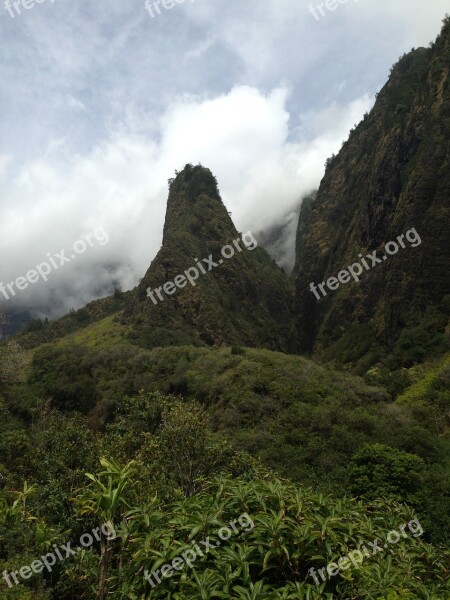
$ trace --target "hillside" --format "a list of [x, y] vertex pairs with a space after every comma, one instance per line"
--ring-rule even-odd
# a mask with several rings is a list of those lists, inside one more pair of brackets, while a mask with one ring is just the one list
[[[450, 290], [449, 286], [450, 158], [450, 17], [435, 45], [406, 54], [394, 68], [375, 105], [327, 167], [319, 190], [304, 199], [300, 212], [294, 274], [287, 277], [250, 231], [238, 232], [220, 196], [217, 181], [208, 168], [187, 164], [170, 182], [162, 245], [136, 289], [96, 301], [54, 322], [32, 320], [18, 336], [0, 343], [0, 600], [215, 600], [448, 600], [450, 596]], [[325, 298], [317, 298], [320, 286], [360, 259], [360, 281], [331, 281]], [[274, 251], [284, 256], [286, 223], [268, 227], [263, 237]], [[363, 266], [368, 255], [377, 257], [372, 268]], [[396, 239], [397, 250], [390, 254], [385, 244]]]
[[258, 246], [252, 232], [238, 233], [220, 197], [216, 181], [209, 169], [187, 165], [171, 183], [167, 209], [162, 247], [139, 285], [134, 300], [125, 308], [123, 322], [131, 326], [130, 340], [146, 347], [190, 344], [203, 345], [239, 344], [286, 351], [295, 349], [295, 339], [292, 335], [292, 319], [293, 292], [287, 277], [263, 249]]
[[[301, 351], [342, 363], [357, 364], [360, 360], [362, 370], [393, 353], [392, 366], [409, 366], [448, 348], [448, 333], [444, 336], [450, 313], [450, 248], [448, 226], [450, 219], [450, 155], [448, 143], [450, 132], [450, 25], [447, 21], [437, 41], [429, 49], [419, 48], [406, 55], [393, 67], [389, 81], [379, 94], [374, 108], [354, 130], [338, 155], [330, 160], [315, 201], [304, 204], [301, 213], [297, 240], [296, 303], [297, 332]], [[332, 279], [329, 288], [315, 292], [309, 287]], [[339, 273], [357, 262], [355, 277]], [[386, 246], [391, 240], [397, 243], [397, 252], [394, 245]]]

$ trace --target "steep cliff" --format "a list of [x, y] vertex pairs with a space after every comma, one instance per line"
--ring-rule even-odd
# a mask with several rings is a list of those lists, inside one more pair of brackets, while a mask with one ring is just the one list
[[163, 244], [137, 289], [136, 295], [124, 313], [123, 322], [131, 325], [131, 340], [147, 347], [185, 344], [206, 345], [239, 344], [285, 351], [292, 350], [293, 295], [288, 278], [262, 248], [258, 247], [252, 232], [238, 233], [220, 197], [216, 180], [209, 170], [199, 166], [186, 165], [185, 169], [171, 182], [164, 229]]
[[[399, 361], [407, 366], [424, 357], [433, 347], [443, 349], [449, 306], [450, 282], [448, 272], [450, 261], [450, 246], [448, 225], [450, 221], [450, 23], [447, 19], [441, 34], [429, 49], [420, 48], [406, 55], [393, 67], [389, 81], [379, 94], [374, 108], [351, 134], [338, 156], [330, 160], [315, 201], [303, 204], [298, 230], [296, 276], [296, 324], [301, 351], [344, 362], [356, 362], [364, 356], [367, 365], [391, 353], [398, 353]], [[362, 266], [361, 276], [348, 282], [341, 272], [357, 262]], [[410, 240], [420, 239], [420, 243], [398, 237], [413, 229], [418, 234], [409, 233]], [[325, 293], [310, 288], [323, 282]], [[392, 245], [384, 247], [390, 241], [396, 241], [398, 250]], [[377, 258], [374, 266], [367, 253]], [[414, 346], [417, 355], [408, 351]]]

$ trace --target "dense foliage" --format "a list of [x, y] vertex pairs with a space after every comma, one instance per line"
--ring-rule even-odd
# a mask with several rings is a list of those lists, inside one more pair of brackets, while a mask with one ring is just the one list
[[[374, 107], [355, 129], [328, 167], [314, 202], [302, 208], [297, 239], [296, 294], [297, 333], [301, 351], [357, 368], [361, 374], [376, 362], [395, 362], [397, 367], [410, 367], [449, 349], [445, 334], [450, 314], [450, 297], [448, 225], [450, 220], [449, 184], [450, 81], [449, 77], [450, 47], [450, 20], [447, 16], [441, 33], [429, 49], [413, 49], [393, 67], [389, 80], [379, 93]], [[414, 248], [406, 246], [382, 264], [363, 272], [360, 280], [341, 285], [318, 301], [310, 290], [310, 283], [320, 284], [357, 262], [359, 257], [376, 250], [380, 261], [387, 243], [406, 233], [411, 228], [415, 228], [421, 238], [421, 244]]]
[[[357, 598], [442, 600], [449, 592], [449, 551], [425, 543], [422, 526], [414, 510], [390, 498], [360, 502], [347, 498], [338, 500], [282, 481], [244, 455], [214, 441], [200, 406], [165, 397], [143, 394], [133, 402], [124, 403], [115, 422], [108, 429], [97, 448], [95, 443], [73, 446], [68, 435], [72, 426], [83, 432], [83, 421], [66, 421], [66, 429], [57, 440], [58, 453], [46, 446], [46, 469], [50, 479], [16, 493], [0, 495], [0, 567], [11, 573], [71, 539], [75, 548], [81, 535], [105, 524], [114, 533], [56, 565], [52, 572], [37, 576], [0, 591], [0, 599], [27, 598], [68, 600], [75, 597], [90, 600], [110, 597], [128, 599], [174, 598], [231, 598], [240, 599], [273, 598], [346, 599]], [[320, 570], [364, 546], [368, 549], [377, 539], [382, 546], [333, 577], [322, 571], [323, 578], [315, 581]], [[102, 457], [101, 466], [82, 477], [76, 476], [75, 463], [92, 466], [92, 457], [106, 451], [133, 458], [127, 464]], [[191, 559], [179, 573], [172, 569], [172, 577], [153, 577], [151, 585], [145, 578], [183, 555]], [[71, 499], [70, 507], [65, 508], [49, 503], [52, 494]], [[54, 486], [62, 458], [70, 476]], [[42, 450], [50, 438], [35, 431], [34, 445]], [[206, 552], [191, 555], [195, 544]], [[364, 462], [360, 456], [355, 462], [360, 467]], [[39, 469], [40, 456], [32, 468]], [[29, 475], [38, 481], [39, 473]]]
[[[180, 274], [194, 260], [218, 251], [239, 235], [220, 198], [216, 179], [207, 168], [189, 165], [172, 179], [162, 248], [136, 291], [100, 300], [53, 323], [33, 320], [16, 339], [0, 343], [0, 600], [195, 600], [226, 598], [233, 600], [447, 600], [450, 596], [450, 402], [449, 307], [444, 218], [448, 224], [448, 71], [450, 20], [446, 19], [442, 36], [427, 50], [419, 49], [401, 59], [372, 112], [351, 135], [342, 152], [328, 161], [322, 188], [303, 203], [296, 274], [298, 331], [294, 331], [292, 282], [261, 247], [236, 256], [221, 269], [159, 306], [149, 306], [146, 290]], [[406, 253], [388, 271], [313, 308], [306, 285], [335, 264], [338, 272], [362, 250], [389, 240], [410, 220], [433, 240], [417, 259]], [[323, 362], [270, 350], [297, 351], [299, 342]], [[56, 553], [70, 542], [76, 549], [56, 559]]]

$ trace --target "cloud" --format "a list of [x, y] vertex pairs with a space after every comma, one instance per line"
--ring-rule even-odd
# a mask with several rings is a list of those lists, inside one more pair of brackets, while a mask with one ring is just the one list
[[0, 154], [0, 181], [5, 177], [7, 170], [8, 164], [10, 163], [11, 159], [10, 157], [6, 155]]
[[167, 179], [188, 162], [201, 163], [212, 169], [218, 179], [224, 202], [232, 213], [238, 229], [262, 229], [298, 208], [301, 197], [319, 184], [326, 157], [338, 150], [349, 129], [371, 104], [367, 96], [346, 106], [333, 105], [321, 114], [308, 117], [308, 135], [315, 135], [313, 140], [290, 141], [289, 114], [286, 108], [288, 91], [280, 87], [266, 94], [252, 87], [239, 86], [213, 99], [188, 97], [174, 102], [160, 118], [154, 139], [121, 128], [86, 155], [72, 154], [61, 139], [55, 142], [58, 152], [48, 152], [40, 158], [23, 164], [4, 190], [4, 201], [0, 211], [0, 251], [12, 258], [2, 268], [0, 281], [11, 282], [62, 249], [70, 249], [79, 238], [101, 226], [109, 235], [109, 243], [101, 247], [97, 245], [50, 274], [46, 283], [36, 284], [19, 293], [14, 301], [23, 307], [36, 307], [43, 313], [51, 306], [53, 316], [81, 306], [91, 299], [111, 292], [114, 284], [119, 283], [123, 289], [131, 289], [144, 274], [161, 243], [167, 196]]
[[229, 0], [198, 0], [181, 4], [151, 20], [142, 1], [131, 3], [127, 0], [98, 0], [88, 3], [59, 0], [55, 3], [45, 2], [11, 20], [5, 13], [0, 21], [0, 32], [4, 50], [0, 59], [2, 136], [0, 140], [0, 153], [10, 153], [20, 162], [38, 155], [50, 138], [67, 137], [74, 151], [85, 153], [107, 140], [111, 130], [139, 115], [151, 115], [147, 127], [161, 116], [173, 99], [188, 94], [212, 99], [238, 85], [248, 85], [266, 92], [282, 85], [290, 89], [289, 109], [295, 124], [296, 112], [325, 109], [334, 99], [343, 105], [367, 93], [373, 94], [384, 84], [390, 67], [400, 55], [414, 46], [427, 45], [438, 33], [449, 0], [415, 0], [399, 0], [389, 3], [372, 0], [349, 1], [317, 23], [308, 11], [309, 2], [294, 0]]
[[338, 150], [348, 131], [370, 106], [373, 95], [386, 81], [390, 66], [411, 46], [427, 45], [437, 34], [449, 0], [397, 0], [393, 3], [365, 0], [344, 4], [317, 23], [308, 11], [309, 1], [280, 0], [198, 0], [180, 5], [151, 20], [142, 1], [104, 0], [88, 3], [61, 0], [43, 3], [13, 19], [5, 15], [0, 24], [4, 50], [0, 59], [0, 116], [3, 134], [0, 140], [0, 250], [8, 256], [0, 271], [0, 281], [11, 281], [53, 253], [67, 247], [93, 227], [103, 225], [112, 239], [106, 247], [95, 247], [51, 275], [46, 285], [35, 285], [17, 298], [25, 306], [41, 307], [58, 315], [110, 290], [115, 281], [130, 289], [143, 274], [160, 245], [167, 193], [167, 179], [187, 162], [202, 162], [216, 173], [224, 199], [239, 229], [263, 230], [281, 222], [287, 233], [279, 253], [285, 265], [292, 261], [292, 239], [300, 196], [319, 185], [325, 159]]

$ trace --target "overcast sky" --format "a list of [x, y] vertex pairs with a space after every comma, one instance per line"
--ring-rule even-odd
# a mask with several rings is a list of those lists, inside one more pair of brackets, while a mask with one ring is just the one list
[[[374, 94], [386, 83], [391, 65], [405, 52], [436, 39], [449, 0], [350, 0], [322, 16], [315, 3], [302, 0], [181, 0], [170, 9], [146, 9], [144, 0], [43, 0], [33, 6], [33, 0], [18, 0], [8, 8], [0, 1], [0, 121], [0, 282], [9, 283], [63, 249], [70, 249], [80, 237], [100, 227], [107, 232], [109, 243], [96, 243], [69, 263], [51, 272], [45, 285], [36, 283], [2, 304], [7, 308], [14, 303], [30, 308], [52, 307], [51, 317], [77, 307], [110, 290], [113, 281], [119, 281], [123, 290], [134, 287], [160, 247], [167, 195], [167, 179], [189, 162], [210, 167], [218, 179], [222, 196], [239, 230], [257, 231], [296, 213], [301, 197], [319, 185], [325, 159], [338, 150], [353, 126], [374, 103]], [[285, 238], [287, 253], [294, 239]]]

